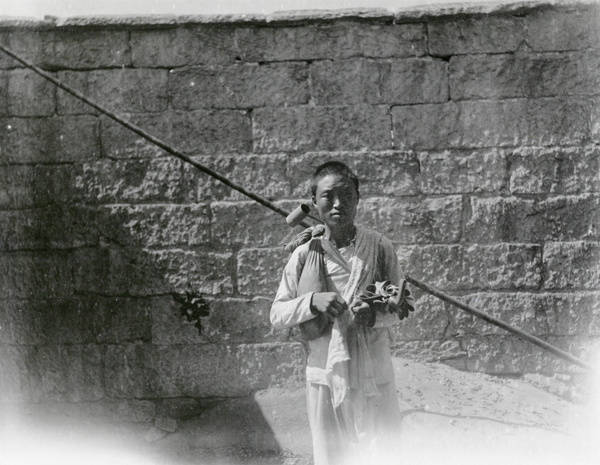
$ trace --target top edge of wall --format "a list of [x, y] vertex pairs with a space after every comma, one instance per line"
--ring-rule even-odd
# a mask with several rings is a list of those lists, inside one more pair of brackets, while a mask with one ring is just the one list
[[279, 25], [301, 24], [347, 20], [390, 23], [395, 22], [409, 22], [425, 19], [452, 16], [502, 14], [519, 14], [529, 11], [541, 9], [554, 9], [559, 10], [600, 6], [600, 0], [551, 0], [536, 1], [510, 2], [460, 3], [423, 5], [390, 10], [382, 8], [367, 8], [328, 10], [301, 10], [277, 12], [265, 15], [261, 14], [193, 15], [134, 15], [88, 16], [61, 18], [48, 15], [43, 19], [24, 17], [16, 17], [0, 16], [0, 29], [20, 29], [24, 28], [43, 29], [66, 28], [143, 28], [170, 27], [192, 25], [238, 25], [243, 24], [259, 26], [264, 25]]

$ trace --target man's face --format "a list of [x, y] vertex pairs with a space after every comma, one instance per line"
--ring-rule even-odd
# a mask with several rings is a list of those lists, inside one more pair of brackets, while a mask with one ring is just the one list
[[324, 177], [318, 182], [316, 192], [313, 198], [313, 205], [318, 211], [320, 217], [330, 229], [337, 230], [352, 226], [356, 215], [357, 205], [359, 200], [357, 191], [353, 182], [349, 179], [340, 175], [332, 174]]

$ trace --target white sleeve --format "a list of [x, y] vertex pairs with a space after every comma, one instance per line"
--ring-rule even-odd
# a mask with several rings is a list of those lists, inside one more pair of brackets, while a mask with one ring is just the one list
[[276, 296], [271, 308], [270, 315], [270, 321], [274, 328], [279, 329], [290, 328], [315, 317], [310, 308], [313, 291], [297, 297], [297, 290], [298, 282], [308, 248], [300, 246], [294, 251], [283, 272], [283, 275]]

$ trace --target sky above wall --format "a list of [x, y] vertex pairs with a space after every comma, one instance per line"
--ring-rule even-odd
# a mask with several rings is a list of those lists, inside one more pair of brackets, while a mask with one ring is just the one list
[[[393, 10], [419, 5], [461, 3], [461, 0], [15, 0], [0, 0], [0, 16], [13, 16], [42, 17], [49, 15], [61, 17], [99, 15], [126, 15], [175, 14], [180, 15], [195, 14], [232, 14], [255, 13], [265, 14], [281, 11], [315, 9], [337, 9], [362, 7], [375, 8], [382, 8]], [[486, 3], [486, 1], [479, 1], [476, 3]]]

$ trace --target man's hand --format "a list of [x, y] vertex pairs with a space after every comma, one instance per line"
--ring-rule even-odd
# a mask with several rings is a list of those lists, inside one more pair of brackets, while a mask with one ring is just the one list
[[369, 304], [360, 300], [356, 300], [351, 304], [350, 309], [354, 315], [354, 322], [358, 325], [371, 327], [375, 324], [376, 314]]
[[312, 298], [310, 308], [313, 313], [317, 312], [317, 311], [325, 314], [331, 319], [338, 318], [341, 314], [348, 309], [348, 305], [338, 293], [334, 292], [315, 292]]

